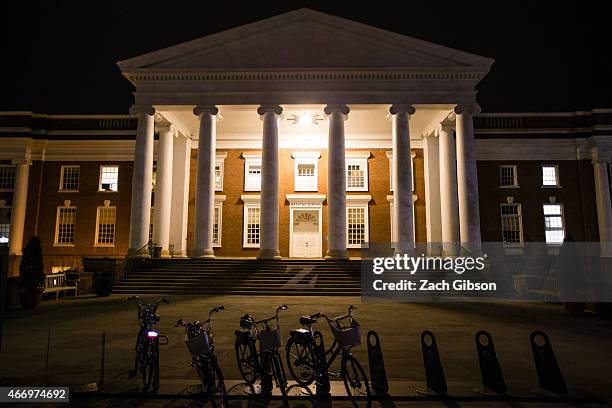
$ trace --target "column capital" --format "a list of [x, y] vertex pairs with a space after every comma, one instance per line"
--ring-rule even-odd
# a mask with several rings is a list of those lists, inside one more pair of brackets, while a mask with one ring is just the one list
[[339, 112], [344, 114], [346, 116], [349, 114], [350, 110], [348, 106], [343, 104], [329, 104], [324, 108], [324, 112], [327, 116], [335, 112]]
[[407, 113], [410, 115], [414, 114], [416, 110], [414, 106], [410, 104], [394, 104], [390, 106], [389, 111], [391, 115], [394, 115], [400, 113]]
[[21, 158], [17, 159], [12, 159], [11, 162], [12, 165], [31, 165], [32, 163], [32, 161], [25, 158]]
[[218, 107], [214, 105], [197, 105], [193, 110], [194, 115], [199, 116], [203, 113], [208, 113], [212, 115], [216, 115], [220, 112], [219, 111]]
[[261, 104], [257, 109], [257, 113], [261, 116], [265, 115], [264, 114], [269, 112], [274, 113], [277, 115], [281, 115], [283, 113], [283, 109], [280, 105], [276, 104]]
[[441, 121], [439, 127], [438, 126], [438, 131], [454, 131], [456, 127], [456, 113], [453, 111], [446, 117]]
[[130, 115], [137, 116], [135, 115], [141, 114], [143, 113], [151, 116], [155, 115], [156, 111], [154, 107], [150, 105], [132, 105], [132, 106], [129, 111]]
[[158, 132], [170, 132], [174, 138], [177, 136], [178, 132], [176, 128], [172, 123], [164, 122], [162, 123], [156, 124], [155, 129]]
[[462, 104], [456, 105], [454, 109], [453, 110], [455, 114], [462, 114], [466, 113], [469, 114], [476, 114], [481, 113], [481, 108], [479, 104], [475, 103], [473, 104]]

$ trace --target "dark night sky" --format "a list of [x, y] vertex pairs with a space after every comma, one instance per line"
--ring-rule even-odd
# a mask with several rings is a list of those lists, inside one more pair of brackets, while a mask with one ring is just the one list
[[405, 0], [400, 2], [327, 0], [323, 2], [227, 1], [67, 1], [47, 0], [38, 2], [7, 2], [2, 5], [2, 60], [3, 74], [0, 78], [0, 110], [29, 110], [40, 113], [84, 114], [89, 113], [126, 113], [132, 102], [132, 85], [120, 75], [116, 61], [302, 7], [307, 7], [447, 46], [494, 58], [496, 62], [479, 87], [479, 101], [485, 112], [578, 110], [612, 106], [612, 89], [607, 56], [612, 50], [611, 31], [612, 1], [582, 1], [570, 6], [561, 1], [451, 1]]

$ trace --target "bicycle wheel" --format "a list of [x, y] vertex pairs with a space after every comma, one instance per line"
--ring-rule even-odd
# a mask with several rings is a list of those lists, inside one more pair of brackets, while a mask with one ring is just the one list
[[235, 350], [238, 368], [243, 379], [249, 384], [253, 384], [257, 380], [258, 376], [256, 354], [253, 349], [253, 345], [251, 342], [245, 343], [236, 338], [235, 346]]
[[140, 369], [142, 377], [143, 392], [147, 392], [153, 383], [154, 375], [154, 347], [151, 341], [146, 341], [143, 347], [142, 353], [142, 359], [140, 365]]
[[157, 340], [153, 340], [153, 353], [152, 357], [153, 365], [153, 376], [151, 384], [152, 390], [153, 392], [157, 392], [159, 388], [160, 384], [160, 376], [159, 357], [160, 353], [159, 352], [159, 344]]
[[208, 391], [211, 401], [212, 405], [216, 408], [226, 408], [228, 405], [227, 397], [227, 393], [222, 372], [216, 360], [213, 360], [210, 364], [210, 371]]
[[301, 339], [296, 339], [295, 337], [291, 337], [288, 341], [286, 347], [286, 360], [292, 377], [300, 386], [308, 386], [315, 380], [316, 374], [316, 357], [314, 349], [311, 342], [307, 343]]
[[[358, 401], [362, 398], [367, 398], [367, 406], [370, 406], [371, 401], [370, 398], [371, 396], [370, 385], [365, 371], [361, 365], [351, 354], [342, 358], [341, 367], [341, 374], [347, 394], [355, 407], [359, 407]], [[353, 398], [355, 397], [360, 399]]]

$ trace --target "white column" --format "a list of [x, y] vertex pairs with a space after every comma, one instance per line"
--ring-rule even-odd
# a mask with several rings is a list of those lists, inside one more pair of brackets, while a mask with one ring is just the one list
[[175, 130], [171, 124], [158, 125], [159, 137], [158, 141], [157, 160], [156, 189], [154, 196], [154, 208], [153, 239], [154, 245], [162, 248], [161, 256], [165, 257], [169, 256], [169, 241], [171, 210], [172, 192], [173, 148], [173, 139], [175, 134]]
[[412, 171], [409, 124], [409, 116], [415, 112], [413, 105], [393, 105], [390, 109], [393, 121], [393, 173], [394, 187], [393, 194], [394, 198], [393, 217], [396, 242], [395, 249], [396, 253], [410, 253], [414, 251], [414, 230], [412, 190]]
[[279, 173], [278, 130], [278, 120], [283, 111], [281, 107], [277, 105], [262, 105], [257, 110], [263, 121], [262, 156], [261, 201], [260, 200], [261, 212], [261, 220], [260, 218], [261, 232], [260, 249], [259, 258], [264, 259], [280, 259], [279, 244]]
[[450, 255], [456, 254], [458, 250], [459, 224], [457, 182], [457, 160], [454, 135], [453, 135], [455, 123], [447, 118], [441, 123], [441, 127], [439, 131], [439, 149], [440, 163], [439, 168], [440, 176], [439, 180], [441, 211], [441, 226], [443, 249], [443, 253]]
[[183, 257], [187, 256], [187, 244], [188, 209], [190, 174], [191, 148], [191, 139], [179, 133], [174, 139], [173, 154], [172, 189], [169, 241], [170, 254], [174, 257]]
[[214, 177], [214, 172], [216, 152], [216, 123], [218, 111], [217, 107], [213, 105], [207, 106], [197, 106], [194, 110], [194, 114], [199, 116], [200, 120], [196, 178], [195, 217], [195, 238], [192, 256], [197, 257], [214, 258], [213, 243], [214, 205], [215, 186]]
[[439, 253], [439, 245], [442, 241], [441, 208], [440, 185], [440, 163], [438, 134], [434, 131], [429, 134], [424, 136], [424, 154], [426, 206], [427, 234], [428, 247], [430, 252], [435, 252]]
[[596, 148], [592, 148], [592, 162], [594, 174], [597, 213], [599, 234], [601, 249], [601, 257], [612, 257], [612, 206], [610, 196], [610, 185], [607, 167], [608, 167], [608, 161], [600, 157]]
[[9, 234], [9, 255], [14, 256], [18, 256], [22, 255], [26, 209], [28, 185], [30, 161], [25, 158], [20, 160], [13, 160], [13, 163], [16, 167], [15, 179]]
[[456, 116], [456, 144], [457, 166], [457, 181], [460, 233], [461, 248], [468, 253], [479, 253], [481, 249], [481, 241], [479, 207], [478, 183], [475, 140], [472, 113], [475, 107], [469, 106], [457, 106], [455, 110]]
[[339, 259], [347, 259], [346, 214], [346, 178], [344, 121], [348, 118], [349, 108], [344, 105], [327, 105], [324, 110], [329, 119], [328, 153], [328, 194], [327, 198], [328, 210], [328, 244], [326, 258]]
[[138, 117], [138, 122], [132, 179], [131, 211], [130, 220], [130, 235], [128, 256], [149, 256], [147, 245], [149, 238], [150, 215], [151, 203], [154, 136], [154, 108], [150, 106], [133, 106], [130, 110], [130, 114]]

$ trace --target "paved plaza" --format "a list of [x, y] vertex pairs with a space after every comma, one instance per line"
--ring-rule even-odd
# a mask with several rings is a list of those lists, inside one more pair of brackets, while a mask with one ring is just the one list
[[[359, 308], [354, 314], [365, 330], [376, 330], [380, 336], [388, 375], [393, 383], [410, 384], [418, 387], [425, 380], [419, 340], [420, 331], [430, 330], [435, 333], [450, 390], [467, 390], [479, 384], [480, 377], [473, 336], [480, 329], [488, 330], [493, 336], [497, 352], [509, 389], [524, 394], [538, 384], [528, 339], [531, 331], [538, 329], [548, 333], [569, 388], [582, 394], [587, 393], [609, 399], [612, 395], [610, 384], [612, 355], [612, 322], [593, 315], [569, 315], [559, 305], [509, 302], [416, 304], [387, 301], [364, 301], [360, 298], [340, 297], [243, 297], [239, 296], [201, 297], [169, 296], [170, 305], [161, 305], [158, 312], [161, 317], [158, 329], [169, 337], [169, 344], [161, 347], [161, 393], [186, 393], [188, 385], [197, 383], [196, 373], [189, 365], [190, 357], [182, 341], [183, 333], [173, 325], [180, 318], [187, 320], [204, 319], [210, 307], [225, 304], [226, 311], [217, 315], [214, 321], [216, 351], [227, 381], [239, 379], [234, 352], [234, 332], [242, 315], [249, 312], [259, 319], [272, 314], [277, 304], [286, 303], [290, 309], [281, 314], [280, 320], [285, 342], [289, 330], [295, 328], [300, 315], [321, 311], [331, 316], [345, 313], [348, 303]], [[138, 390], [138, 380], [128, 380], [127, 375], [132, 363], [134, 338], [138, 329], [135, 304], [118, 295], [107, 298], [88, 297], [45, 302], [34, 310], [16, 310], [8, 312], [3, 320], [2, 352], [0, 356], [0, 377], [4, 384], [44, 384], [46, 375], [48, 385], [74, 385], [100, 381], [101, 333], [106, 332], [106, 353], [104, 378], [105, 390], [112, 392], [133, 392]], [[364, 366], [368, 366], [365, 340], [355, 353]], [[329, 329], [321, 323], [319, 327], [330, 340]], [[51, 334], [47, 370], [46, 365], [49, 328]]]

